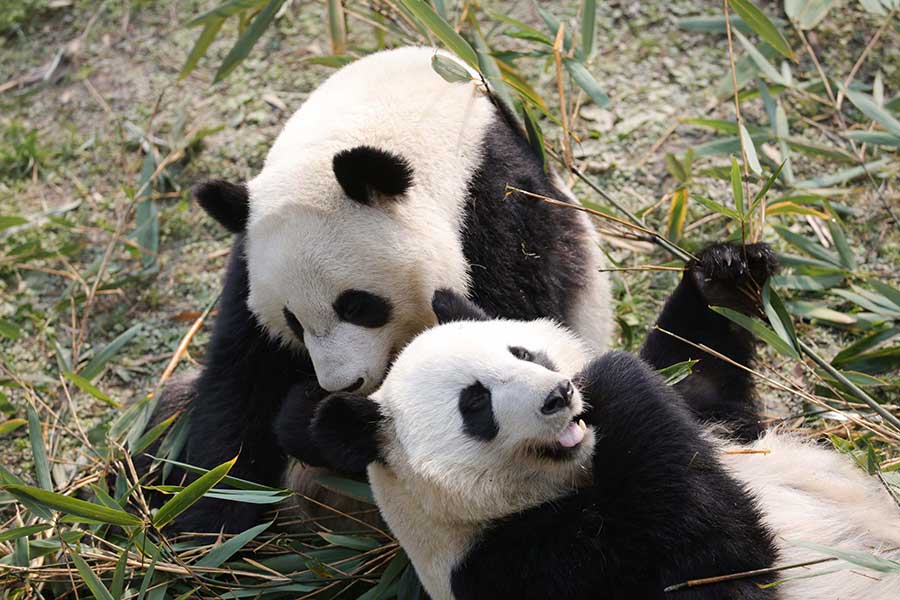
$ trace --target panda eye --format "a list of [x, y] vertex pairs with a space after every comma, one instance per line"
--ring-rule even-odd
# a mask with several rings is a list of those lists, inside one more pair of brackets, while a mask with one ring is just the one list
[[377, 295], [362, 290], [347, 290], [340, 294], [333, 304], [333, 308], [338, 318], [342, 321], [368, 328], [377, 328], [389, 323], [392, 311], [392, 306], [389, 300]]
[[534, 357], [531, 352], [521, 347], [514, 347], [510, 346], [509, 349], [510, 353], [517, 359], [530, 362], [534, 362]]
[[301, 324], [295, 315], [286, 307], [283, 307], [283, 313], [284, 317], [289, 327], [296, 337], [302, 342], [304, 334], [304, 330]]
[[464, 414], [469, 414], [481, 411], [487, 406], [489, 406], [491, 401], [491, 394], [490, 390], [477, 381], [465, 388], [460, 392], [459, 403], [459, 410]]

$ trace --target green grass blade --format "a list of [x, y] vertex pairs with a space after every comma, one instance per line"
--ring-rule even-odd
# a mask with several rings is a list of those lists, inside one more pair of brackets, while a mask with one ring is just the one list
[[11, 484], [4, 484], [3, 488], [18, 498], [24, 498], [62, 512], [109, 524], [118, 525], [125, 527], [140, 526], [143, 521], [136, 516], [121, 510], [112, 509], [85, 501], [25, 485]]
[[168, 501], [160, 508], [153, 519], [153, 525], [157, 528], [163, 528], [200, 499], [206, 493], [225, 477], [237, 460], [236, 456], [235, 458], [216, 467], [194, 481]]
[[285, 0], [270, 0], [262, 10], [255, 17], [248, 28], [244, 32], [226, 56], [214, 77], [214, 83], [222, 80], [230, 74], [249, 54], [253, 47], [269, 26]]
[[714, 306], [710, 306], [710, 309], [718, 313], [747, 330], [779, 352], [794, 359], [799, 359], [799, 355], [794, 348], [771, 329], [762, 323], [741, 313], [725, 307]]
[[796, 62], [796, 56], [781, 33], [762, 11], [747, 0], [728, 0], [728, 5], [735, 10], [744, 22], [763, 39], [784, 56]]
[[438, 14], [423, 0], [398, 0], [404, 6], [438, 38], [449, 49], [467, 64], [473, 68], [478, 69], [479, 65], [477, 54], [470, 44], [451, 27], [449, 23]]
[[92, 358], [92, 359], [78, 374], [86, 380], [91, 381], [98, 376], [109, 361], [140, 332], [142, 325], [138, 324], [131, 327], [113, 340]]
[[32, 405], [27, 405], [27, 415], [29, 431], [29, 436], [33, 457], [36, 479], [41, 488], [48, 491], [53, 491], [53, 485], [40, 420]]
[[219, 567], [247, 544], [271, 526], [274, 521], [269, 521], [246, 530], [215, 547], [207, 554], [198, 560], [194, 565], [200, 567]]

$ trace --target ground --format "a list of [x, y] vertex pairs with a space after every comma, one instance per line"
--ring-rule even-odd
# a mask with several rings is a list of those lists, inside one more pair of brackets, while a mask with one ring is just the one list
[[[124, 405], [151, 392], [182, 337], [219, 290], [230, 236], [188, 200], [189, 186], [209, 176], [243, 181], [259, 171], [269, 145], [293, 110], [333, 69], [308, 60], [331, 52], [323, 2], [290, 3], [247, 58], [225, 81], [213, 83], [214, 74], [238, 33], [232, 18], [193, 72], [181, 80], [178, 75], [200, 30], [182, 25], [217, 2], [2, 1], [0, 13], [0, 216], [26, 219], [0, 232], [0, 351], [0, 464], [27, 481], [34, 481], [25, 406], [33, 402], [49, 434], [55, 483], [67, 483], [85, 464], [76, 438], [57, 427], [55, 413], [69, 420], [73, 409], [91, 440], [119, 409], [68, 382], [71, 406], [61, 385], [63, 371], [78, 370], [116, 337], [137, 324], [140, 332], [109, 360], [92, 383], [103, 397]], [[641, 214], [651, 228], [666, 233], [671, 193], [679, 187], [666, 154], [679, 156], [713, 137], [711, 131], [680, 121], [687, 118], [734, 119], [728, 48], [725, 35], [685, 30], [681, 18], [721, 15], [721, 4], [677, 1], [600, 3], [595, 56], [589, 69], [611, 100], [605, 108], [585, 101], [576, 125], [575, 164], [621, 204]], [[897, 288], [900, 245], [897, 154], [889, 147], [868, 151], [867, 160], [886, 156], [895, 162], [863, 178], [827, 186], [831, 201], [850, 208], [844, 217], [857, 284], [876, 279]], [[885, 19], [850, 1], [837, 7], [809, 35], [810, 45], [833, 82], [842, 82]], [[635, 349], [678, 275], [670, 271], [615, 271], [621, 335], [616, 345]], [[816, 114], [816, 99], [826, 95], [807, 52], [793, 35], [790, 39], [800, 58], [793, 77], [811, 82], [808, 92], [786, 101], [793, 134], [842, 151], [848, 147], [831, 113]], [[854, 79], [874, 95], [881, 80], [886, 103], [900, 91], [900, 60], [895, 19], [859, 67]], [[159, 162], [174, 152], [177, 156], [151, 188], [159, 221], [158, 251], [140, 253], [140, 215], [128, 210], [139, 187], [146, 151], [152, 148]], [[869, 332], [858, 323], [836, 326], [832, 320], [794, 318], [799, 336], [828, 358]], [[690, 251], [734, 233], [724, 218], [692, 200], [679, 244]], [[690, 191], [732, 206], [730, 185], [709, 168], [727, 166], [727, 154], [697, 157]], [[603, 242], [616, 266], [667, 265], [673, 258], [650, 243], [608, 238]], [[792, 153], [794, 176], [798, 181], [838, 173], [854, 165], [837, 157], [833, 154]], [[520, 60], [521, 71], [551, 106], [558, 106], [553, 61]], [[835, 241], [817, 217], [787, 213], [769, 220], [814, 240]], [[817, 389], [807, 370], [765, 348], [766, 366], [809, 392]], [[773, 418], [799, 415], [810, 408], [791, 393], [766, 391], [767, 409]], [[860, 313], [859, 304], [830, 293], [785, 292], [791, 299], [819, 303], [844, 315]], [[544, 29], [530, 3], [490, 1], [482, 5]], [[350, 13], [350, 49], [359, 54], [374, 49], [372, 27]], [[877, 374], [885, 385], [867, 388], [886, 403], [897, 402], [899, 377], [896, 368]], [[179, 369], [191, 369], [202, 357], [209, 330], [204, 326], [194, 338]], [[494, 22], [483, 29], [503, 49], [534, 48], [533, 44], [499, 35], [508, 27]], [[762, 101], [747, 97], [741, 104], [747, 123], [768, 123]], [[573, 18], [578, 14], [578, 2], [544, 2], [559, 18]], [[610, 209], [608, 202], [573, 178], [574, 191], [582, 200]], [[769, 226], [763, 236], [784, 252], [790, 248]], [[898, 447], [881, 447], [885, 464], [897, 465]], [[814, 430], [841, 430], [841, 419], [812, 424]], [[545, 120], [545, 136], [555, 144], [561, 130]], [[845, 101], [845, 119], [869, 123]], [[784, 19], [777, 3], [761, 3], [770, 15]], [[94, 300], [86, 302], [99, 271], [103, 275]]]

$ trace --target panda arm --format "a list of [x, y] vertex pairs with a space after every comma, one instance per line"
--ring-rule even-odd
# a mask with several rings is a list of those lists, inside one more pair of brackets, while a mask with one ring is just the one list
[[[593, 484], [563, 498], [510, 517], [490, 528], [458, 563], [451, 578], [455, 598], [515, 597], [520, 598], [667, 598], [664, 588], [687, 580], [739, 572], [772, 566], [775, 554], [770, 533], [762, 527], [754, 501], [720, 468], [711, 445], [702, 438], [700, 429], [671, 388], [641, 360], [624, 353], [610, 353], [592, 362], [579, 376], [579, 387], [591, 407], [583, 418], [595, 429], [596, 439], [593, 462]], [[758, 589], [757, 584], [771, 579], [756, 578], [699, 587], [678, 594], [695, 600], [728, 599], [762, 600], [776, 597], [776, 591]]]
[[[758, 311], [759, 289], [777, 269], [777, 261], [773, 252], [766, 244], [741, 245], [727, 243], [712, 245], [701, 252], [696, 260], [689, 262], [680, 283], [667, 301], [657, 321], [658, 327], [697, 344], [703, 344], [745, 366], [750, 366], [755, 358], [755, 343], [751, 334], [710, 309], [710, 305], [725, 306], [751, 315]], [[690, 375], [676, 385], [693, 413], [703, 421], [720, 421], [732, 427], [735, 435], [742, 440], [750, 441], [758, 437], [761, 430], [752, 380], [748, 372], [661, 331], [654, 329], [649, 333], [641, 350], [641, 357], [657, 370], [692, 358], [699, 361]]]

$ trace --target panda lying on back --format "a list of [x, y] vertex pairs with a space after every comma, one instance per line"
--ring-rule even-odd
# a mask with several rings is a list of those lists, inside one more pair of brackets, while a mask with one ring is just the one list
[[435, 327], [416, 338], [398, 358], [380, 389], [369, 397], [351, 393], [334, 394], [320, 405], [310, 426], [312, 434], [334, 467], [355, 471], [366, 465], [377, 504], [433, 600], [483, 598], [645, 599], [670, 597], [702, 599], [895, 599], [900, 597], [900, 575], [850, 570], [792, 581], [763, 590], [760, 585], [811, 571], [774, 573], [694, 588], [668, 595], [663, 588], [689, 580], [790, 564], [823, 556], [792, 544], [803, 541], [879, 554], [900, 547], [900, 512], [880, 486], [840, 455], [773, 431], [748, 446], [768, 453], [730, 454], [729, 450], [747, 448], [717, 438], [694, 420], [675, 391], [638, 358], [616, 351], [589, 361], [590, 351], [571, 333], [548, 321], [486, 320], [482, 311], [450, 293], [438, 292], [435, 304], [438, 317], [471, 319]]

